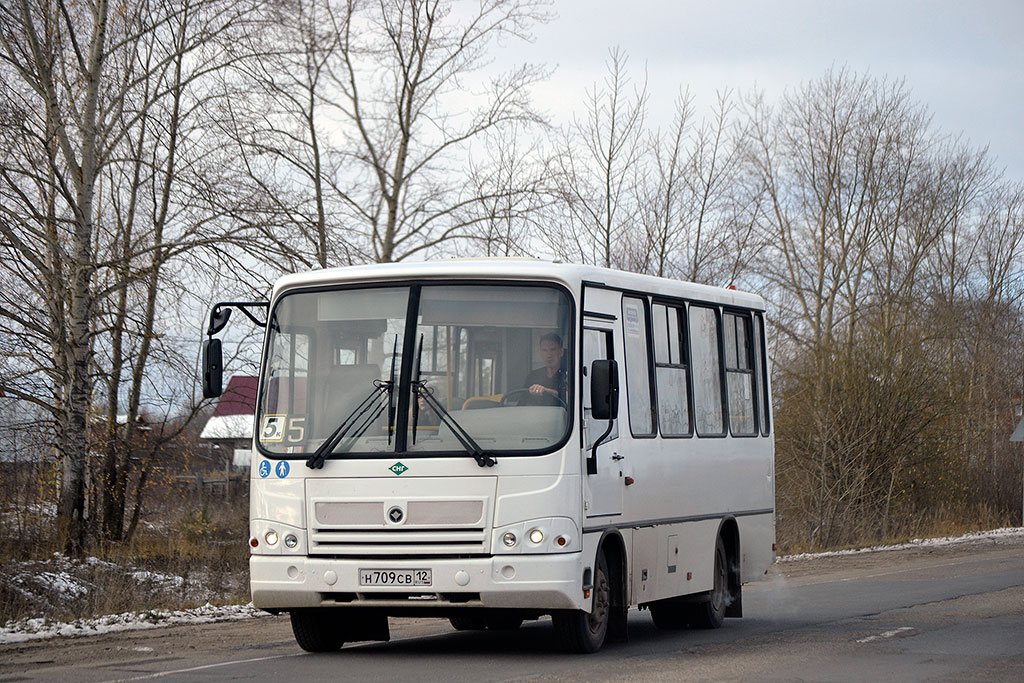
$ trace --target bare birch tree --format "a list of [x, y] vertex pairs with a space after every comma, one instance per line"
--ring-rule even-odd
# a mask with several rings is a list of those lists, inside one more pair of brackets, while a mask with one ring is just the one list
[[252, 229], [236, 246], [287, 271], [350, 264], [360, 260], [344, 223], [345, 199], [336, 186], [343, 172], [343, 135], [336, 130], [339, 122], [330, 120], [324, 112], [331, 108], [330, 64], [340, 61], [340, 37], [332, 28], [333, 12], [349, 11], [320, 0], [289, 0], [266, 7], [267, 27], [244, 36], [242, 50], [249, 55], [235, 62], [234, 69], [224, 75], [223, 121], [220, 128], [232, 142], [239, 169], [232, 192], [222, 196], [228, 211]]
[[[258, 232], [253, 246], [271, 260], [281, 253], [285, 268], [370, 261], [388, 262], [431, 253], [454, 240], [475, 238], [503, 198], [473, 179], [471, 150], [488, 136], [518, 125], [532, 125], [540, 120], [529, 103], [529, 88], [547, 74], [544, 68], [525, 65], [497, 75], [488, 74], [488, 50], [501, 40], [529, 40], [532, 25], [547, 19], [545, 0], [486, 0], [477, 4], [442, 0], [295, 0], [283, 6], [280, 24], [261, 56], [246, 62], [237, 76], [240, 87], [254, 86], [257, 94], [246, 113], [233, 108], [232, 134], [238, 142], [248, 182], [255, 188], [251, 223]], [[261, 101], [272, 104], [265, 114]]]
[[[234, 3], [156, 1], [117, 6], [103, 0], [72, 4], [61, 0], [18, 0], [0, 5], [0, 67], [3, 97], [12, 115], [4, 121], [7, 145], [0, 170], [0, 190], [5, 198], [0, 233], [17, 266], [5, 270], [19, 286], [6, 299], [0, 317], [8, 331], [28, 331], [17, 374], [4, 380], [4, 392], [42, 407], [53, 416], [55, 450], [63, 465], [58, 515], [62, 545], [68, 553], [81, 553], [86, 540], [85, 473], [90, 444], [94, 362], [98, 336], [107, 333], [97, 322], [103, 299], [111, 292], [103, 282], [122, 257], [105, 250], [112, 229], [104, 204], [109, 171], [131, 153], [138, 129], [153, 105], [168, 96], [166, 76], [211, 35], [207, 30], [182, 34], [169, 27], [183, 27], [200, 4], [216, 19], [210, 24], [223, 31], [242, 10]], [[37, 391], [41, 382], [49, 388], [44, 392]]]

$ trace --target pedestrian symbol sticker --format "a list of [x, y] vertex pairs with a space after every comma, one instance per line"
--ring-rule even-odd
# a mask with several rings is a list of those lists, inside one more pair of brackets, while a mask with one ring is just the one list
[[258, 471], [261, 478], [265, 478], [270, 475], [271, 467], [269, 461], [265, 460], [262, 460], [259, 465]]
[[275, 471], [278, 477], [283, 479], [287, 477], [289, 473], [290, 467], [287, 461], [282, 460], [278, 462], [276, 466]]

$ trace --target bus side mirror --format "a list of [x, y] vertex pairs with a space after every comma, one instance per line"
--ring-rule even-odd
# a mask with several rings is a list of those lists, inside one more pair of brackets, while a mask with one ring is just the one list
[[204, 342], [202, 355], [203, 369], [202, 385], [204, 398], [213, 398], [222, 395], [222, 374], [223, 366], [221, 340], [211, 337]]
[[591, 418], [601, 420], [615, 420], [618, 414], [619, 392], [617, 361], [610, 360], [593, 360], [591, 368]]

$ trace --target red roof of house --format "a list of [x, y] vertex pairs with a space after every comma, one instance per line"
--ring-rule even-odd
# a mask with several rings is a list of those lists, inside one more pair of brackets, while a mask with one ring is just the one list
[[220, 397], [214, 410], [213, 417], [217, 417], [233, 415], [253, 415], [255, 412], [258, 378], [254, 376], [240, 376], [236, 375], [231, 377], [226, 388]]

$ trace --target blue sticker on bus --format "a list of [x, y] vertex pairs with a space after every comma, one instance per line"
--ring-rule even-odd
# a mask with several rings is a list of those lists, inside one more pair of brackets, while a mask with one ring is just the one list
[[271, 467], [269, 461], [265, 460], [262, 460], [259, 465], [258, 471], [261, 478], [265, 478], [270, 475]]
[[288, 476], [290, 469], [289, 463], [283, 460], [278, 462], [275, 469], [276, 473], [279, 478], [285, 478]]

